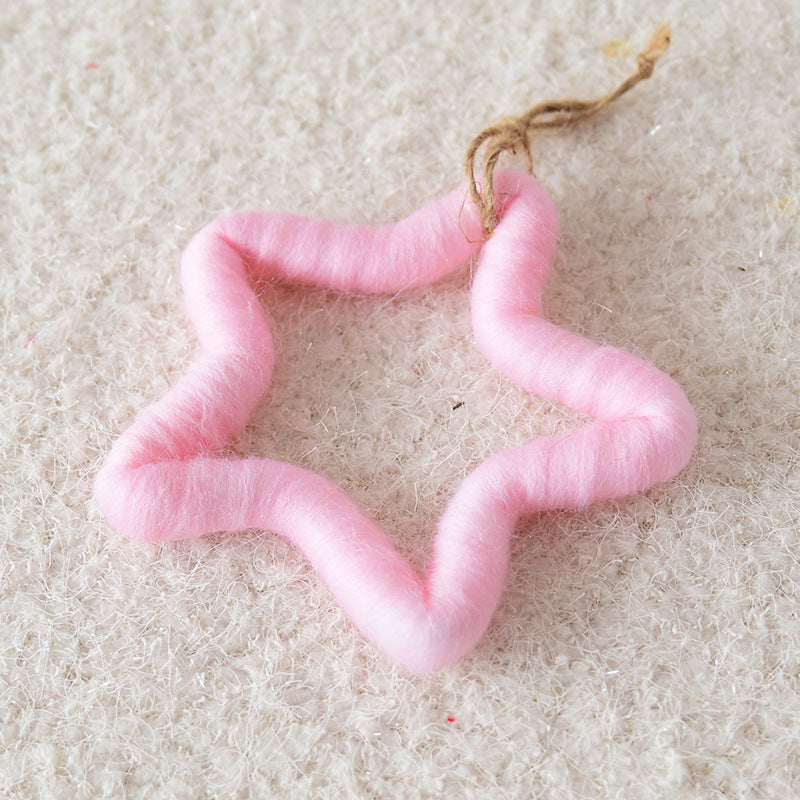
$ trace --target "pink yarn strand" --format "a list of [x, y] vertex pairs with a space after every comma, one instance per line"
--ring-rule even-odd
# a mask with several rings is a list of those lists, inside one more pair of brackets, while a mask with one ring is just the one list
[[[264, 527], [286, 537], [301, 550], [360, 629], [391, 657], [418, 673], [442, 669], [469, 651], [482, 636], [500, 599], [506, 575], [511, 534], [520, 515], [549, 509], [581, 507], [600, 499], [627, 495], [674, 476], [688, 461], [696, 440], [696, 418], [680, 386], [652, 365], [619, 348], [601, 347], [554, 325], [542, 316], [541, 296], [555, 247], [557, 220], [550, 200], [533, 178], [514, 170], [497, 170], [494, 184], [504, 201], [493, 237], [482, 244], [480, 217], [460, 188], [392, 227], [347, 226], [285, 214], [246, 212], [217, 219], [195, 236], [182, 257], [181, 278], [187, 305], [203, 351], [184, 376], [164, 397], [143, 411], [115, 444], [96, 480], [95, 498], [113, 526], [137, 541], [192, 538], [212, 532]], [[424, 577], [416, 575], [385, 534], [326, 478], [293, 465], [261, 458], [223, 459], [218, 451], [244, 427], [271, 380], [274, 357], [271, 333], [251, 285], [254, 280], [281, 277], [350, 292], [393, 292], [430, 283], [463, 264], [480, 249], [472, 293], [472, 322], [477, 343], [499, 369], [527, 390], [561, 401], [595, 418], [588, 426], [562, 436], [546, 438], [494, 455], [468, 475], [450, 501], [437, 527], [431, 559]]]

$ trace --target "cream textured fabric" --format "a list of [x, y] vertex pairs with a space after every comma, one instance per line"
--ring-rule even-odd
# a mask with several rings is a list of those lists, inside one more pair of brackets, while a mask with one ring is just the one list
[[[668, 798], [789, 798], [800, 784], [800, 534], [800, 436], [800, 198], [797, 132], [800, 128], [800, 10], [791, 2], [644, 2], [366, 2], [356, 3], [10, 0], [0, 12], [0, 454], [0, 798]], [[560, 247], [545, 297], [547, 315], [584, 337], [632, 349], [678, 380], [697, 412], [701, 432], [695, 457], [680, 477], [637, 497], [524, 520], [513, 537], [507, 591], [477, 649], [448, 670], [421, 679], [387, 660], [355, 629], [298, 551], [263, 530], [148, 547], [115, 535], [91, 499], [92, 478], [119, 432], [183, 373], [197, 349], [177, 283], [178, 258], [194, 232], [225, 211], [262, 207], [370, 224], [397, 220], [460, 183], [462, 154], [474, 134], [498, 117], [550, 97], [597, 97], [630, 73], [632, 58], [662, 19], [673, 24], [673, 43], [651, 78], [593, 120], [535, 144], [536, 173], [561, 213]], [[272, 390], [234, 450], [296, 462], [333, 480], [396, 541], [401, 554], [419, 567], [426, 561], [435, 521], [466, 472], [494, 452], [580, 423], [574, 413], [527, 394], [496, 372], [471, 341], [467, 271], [401, 298], [356, 298], [287, 285], [263, 287], [279, 356]]]

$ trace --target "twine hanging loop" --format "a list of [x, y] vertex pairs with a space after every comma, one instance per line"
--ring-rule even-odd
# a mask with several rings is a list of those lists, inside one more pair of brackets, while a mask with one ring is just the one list
[[[662, 24], [656, 30], [645, 48], [637, 57], [637, 69], [620, 86], [594, 101], [568, 99], [542, 102], [534, 106], [519, 117], [505, 117], [476, 136], [468, 148], [464, 165], [471, 197], [481, 214], [484, 230], [487, 237], [491, 235], [497, 223], [497, 219], [493, 180], [493, 173], [500, 157], [505, 151], [524, 156], [527, 170], [533, 173], [533, 165], [531, 153], [531, 136], [535, 130], [565, 127], [595, 114], [642, 81], [651, 77], [656, 62], [669, 46], [671, 35], [670, 25]], [[483, 187], [479, 188], [476, 176], [476, 164], [478, 153], [482, 148], [483, 156], [479, 164]]]

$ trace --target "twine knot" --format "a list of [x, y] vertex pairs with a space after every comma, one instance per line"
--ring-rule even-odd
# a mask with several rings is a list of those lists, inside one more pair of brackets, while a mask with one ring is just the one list
[[639, 80], [646, 80], [651, 76], [657, 60], [666, 50], [669, 47], [671, 39], [671, 30], [669, 25], [663, 24], [657, 28], [645, 49], [637, 55], [637, 69]]
[[654, 69], [655, 61], [645, 57], [641, 53], [637, 57], [637, 73], [640, 80], [646, 80], [651, 76]]
[[[519, 117], [505, 117], [479, 134], [469, 146], [465, 159], [465, 168], [471, 197], [480, 212], [486, 238], [490, 236], [497, 224], [497, 218], [493, 182], [493, 173], [499, 158], [503, 152], [517, 153], [521, 149], [528, 171], [533, 172], [531, 149], [531, 133], [537, 129], [563, 127], [595, 114], [641, 81], [651, 77], [656, 62], [669, 46], [671, 37], [671, 27], [663, 23], [655, 31], [644, 50], [637, 57], [637, 70], [615, 89], [597, 100], [585, 101], [570, 99], [543, 102], [533, 107]], [[481, 168], [483, 187], [479, 189], [475, 173], [477, 152], [483, 147], [485, 151]]]

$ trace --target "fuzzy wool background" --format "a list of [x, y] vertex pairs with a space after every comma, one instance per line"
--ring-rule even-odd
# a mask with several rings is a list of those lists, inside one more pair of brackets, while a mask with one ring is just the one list
[[[788, 0], [720, 3], [574, 0], [327, 3], [165, 0], [9, 0], [0, 11], [0, 277], [3, 336], [0, 374], [0, 798], [16, 798], [791, 798], [800, 788], [800, 519], [799, 476], [800, 186], [800, 7]], [[462, 154], [473, 135], [495, 119], [546, 98], [599, 96], [631, 72], [634, 56], [661, 20], [674, 24], [673, 44], [650, 79], [592, 121], [535, 143], [537, 174], [560, 210], [563, 231], [545, 302], [550, 318], [595, 341], [622, 345], [651, 360], [683, 385], [698, 414], [701, 435], [693, 462], [676, 479], [633, 498], [523, 520], [513, 541], [507, 589], [488, 632], [474, 652], [443, 673], [418, 678], [384, 657], [354, 628], [299, 553], [269, 532], [253, 531], [156, 546], [136, 545], [112, 532], [91, 498], [92, 479], [118, 433], [181, 375], [198, 349], [176, 280], [179, 255], [195, 231], [227, 210], [268, 208], [363, 223], [393, 222], [460, 183]], [[279, 355], [273, 387], [235, 450], [289, 460], [329, 476], [394, 538], [401, 553], [423, 567], [436, 521], [462, 477], [491, 452], [582, 423], [573, 413], [522, 391], [497, 373], [471, 342], [467, 269], [433, 287], [394, 298], [357, 298], [284, 285], [263, 289]]]

